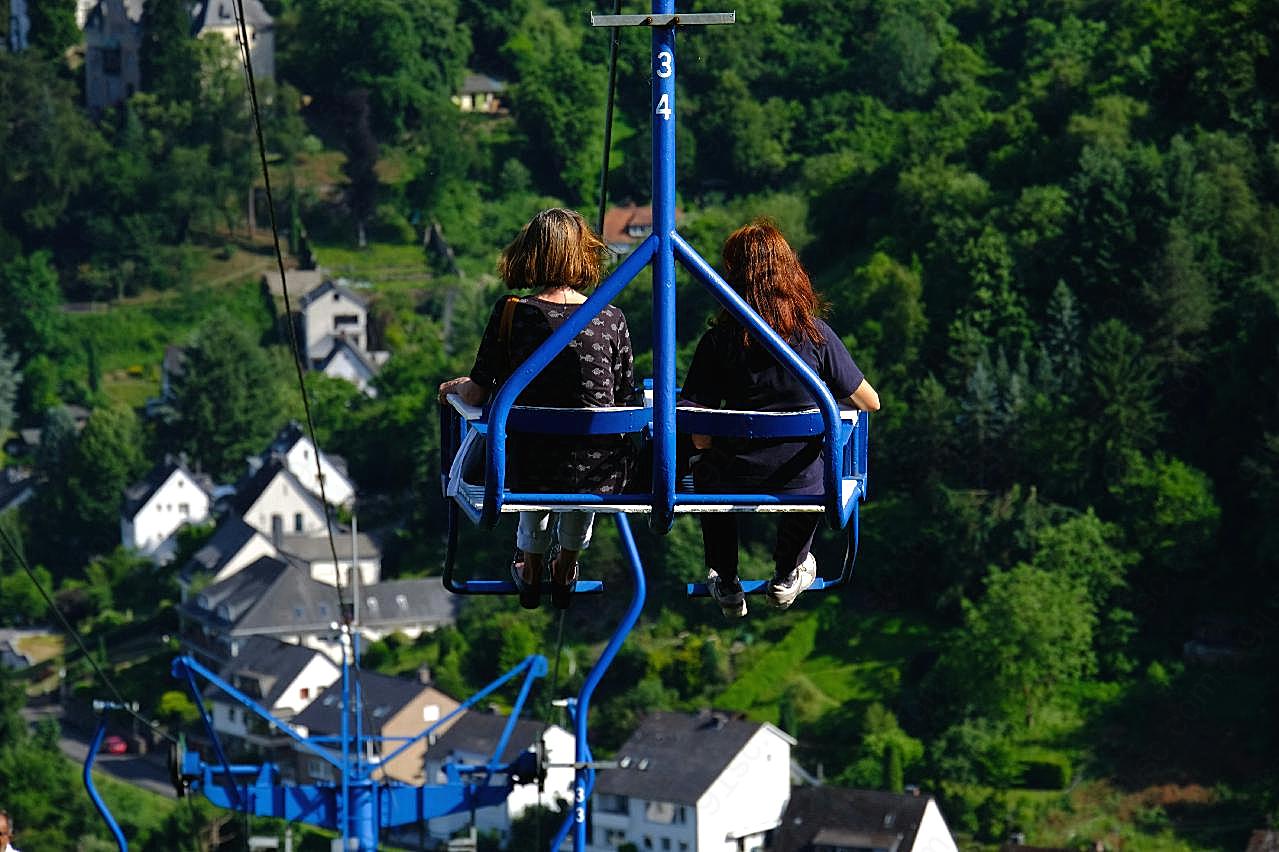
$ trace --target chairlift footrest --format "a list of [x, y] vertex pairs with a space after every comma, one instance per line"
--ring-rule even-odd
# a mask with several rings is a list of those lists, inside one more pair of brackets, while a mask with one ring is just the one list
[[[490, 595], [508, 595], [515, 596], [519, 593], [513, 581], [489, 580], [470, 580], [456, 582], [456, 593], [463, 594]], [[574, 595], [589, 594], [601, 594], [604, 590], [604, 585], [602, 581], [592, 580], [578, 580], [575, 585], [573, 591]], [[542, 592], [544, 596], [549, 594], [550, 587], [548, 583], [542, 583]]]
[[[765, 580], [742, 580], [741, 585], [746, 595], [766, 594], [769, 581]], [[705, 582], [687, 583], [687, 596], [691, 598], [710, 597], [709, 587]], [[817, 577], [807, 591], [815, 591], [825, 589], [836, 584], [832, 581], [828, 581], [823, 578]]]

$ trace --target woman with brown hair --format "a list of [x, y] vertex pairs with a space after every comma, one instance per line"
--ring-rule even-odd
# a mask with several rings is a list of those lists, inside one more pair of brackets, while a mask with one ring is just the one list
[[[506, 296], [494, 306], [470, 374], [440, 384], [440, 399], [454, 392], [470, 405], [480, 405], [491, 397], [516, 367], [525, 361], [577, 308], [602, 277], [604, 244], [579, 213], [556, 207], [537, 214], [503, 251], [497, 269], [509, 289], [531, 289], [531, 296]], [[633, 357], [625, 315], [616, 306], [608, 305], [539, 373], [517, 399], [519, 405], [570, 408], [628, 405], [633, 394]], [[508, 486], [513, 491], [611, 494], [623, 491], [631, 454], [626, 436], [565, 436], [510, 433], [507, 440]], [[551, 601], [559, 609], [567, 608], [578, 573], [577, 556], [590, 542], [593, 512], [521, 512], [516, 545], [522, 553], [511, 567], [522, 607], [538, 607], [544, 570], [549, 560]], [[548, 557], [553, 532], [558, 536], [558, 553]]]
[[[773, 222], [759, 218], [730, 235], [722, 249], [724, 279], [825, 383], [837, 401], [867, 411], [879, 410], [879, 398], [835, 332], [820, 318], [825, 308], [796, 254]], [[815, 403], [806, 387], [726, 312], [721, 312], [698, 344], [680, 395], [683, 401], [704, 407], [756, 411], [788, 411], [812, 409]], [[698, 491], [733, 493], [821, 493], [821, 439], [741, 439], [692, 435], [694, 449], [701, 452], [693, 462], [694, 484]], [[766, 592], [772, 604], [785, 610], [816, 578], [816, 562], [810, 551], [820, 513], [782, 513], [774, 552], [775, 572]], [[728, 617], [744, 617], [747, 607], [738, 575], [738, 531], [735, 513], [700, 513], [710, 592]]]

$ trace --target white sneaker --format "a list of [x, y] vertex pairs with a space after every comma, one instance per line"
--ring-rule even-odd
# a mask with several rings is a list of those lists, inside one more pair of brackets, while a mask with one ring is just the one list
[[724, 582], [715, 570], [710, 570], [707, 579], [707, 583], [711, 597], [718, 603], [725, 616], [729, 618], [741, 618], [747, 614], [747, 606], [744, 592], [739, 581]]
[[811, 586], [816, 578], [817, 564], [814, 555], [810, 552], [802, 563], [784, 580], [773, 579], [768, 583], [767, 594], [774, 607], [784, 610], [789, 608], [800, 594]]

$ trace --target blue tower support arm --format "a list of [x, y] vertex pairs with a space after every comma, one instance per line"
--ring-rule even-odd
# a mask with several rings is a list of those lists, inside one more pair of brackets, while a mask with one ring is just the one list
[[[232, 686], [216, 674], [188, 655], [176, 657], [172, 665], [173, 676], [180, 678], [192, 674], [197, 674], [269, 723], [275, 726], [306, 750], [341, 770], [341, 762], [297, 732], [289, 723], [277, 718], [267, 709], [246, 694]], [[203, 705], [202, 699], [196, 690], [195, 699]]]
[[107, 715], [103, 712], [88, 750], [83, 769], [82, 779], [87, 792], [95, 808], [105, 821], [115, 840], [120, 852], [127, 852], [128, 844], [123, 832], [96, 788], [92, 775], [92, 769], [106, 733]]

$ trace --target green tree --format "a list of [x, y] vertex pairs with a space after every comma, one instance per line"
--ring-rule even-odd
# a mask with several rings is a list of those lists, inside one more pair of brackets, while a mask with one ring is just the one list
[[217, 313], [199, 327], [186, 351], [185, 370], [174, 382], [175, 417], [167, 430], [169, 444], [198, 461], [202, 469], [219, 478], [233, 478], [240, 472], [246, 456], [259, 452], [285, 419], [280, 399], [281, 378], [264, 349], [258, 345], [244, 326], [225, 313]]
[[1145, 353], [1142, 338], [1118, 320], [1111, 319], [1099, 324], [1088, 337], [1087, 369], [1091, 393], [1088, 408], [1094, 415], [1090, 428], [1093, 448], [1101, 463], [1101, 470], [1112, 474], [1122, 471], [1127, 452], [1149, 450], [1154, 444], [1163, 424], [1163, 413], [1158, 404], [1158, 377], [1155, 366]]
[[188, 4], [180, 0], [144, 0], [142, 19], [142, 37], [139, 59], [141, 82], [144, 90], [155, 94], [163, 101], [194, 104], [197, 99], [201, 80], [195, 40], [191, 38], [191, 16]]
[[0, 328], [7, 343], [18, 351], [25, 360], [37, 355], [52, 353], [61, 334], [61, 316], [59, 310], [62, 300], [57, 273], [51, 263], [51, 254], [45, 250], [25, 257], [16, 257], [0, 267], [0, 299], [8, 307], [0, 321]]
[[76, 0], [40, 0], [40, 2], [28, 3], [27, 8], [30, 24], [29, 43], [30, 47], [60, 62], [67, 50], [79, 43], [81, 36], [75, 18]]
[[1027, 728], [1033, 728], [1037, 711], [1056, 696], [1058, 688], [1089, 673], [1096, 667], [1092, 644], [1096, 614], [1083, 585], [1062, 574], [1046, 572], [1023, 563], [1009, 570], [992, 569], [987, 581], [986, 596], [976, 603], [964, 602], [964, 627], [946, 653], [943, 667], [958, 675], [950, 684], [961, 691], [968, 705], [998, 720], [1018, 721]]

